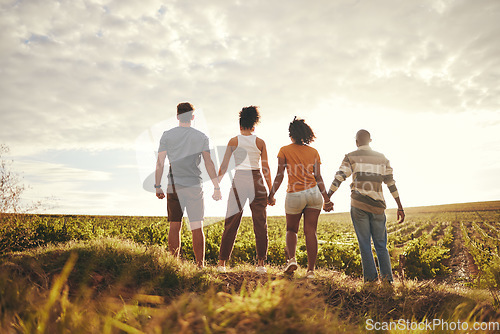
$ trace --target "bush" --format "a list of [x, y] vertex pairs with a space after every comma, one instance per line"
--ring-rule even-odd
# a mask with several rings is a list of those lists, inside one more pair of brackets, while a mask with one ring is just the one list
[[331, 240], [331, 241], [320, 246], [318, 253], [317, 267], [344, 270], [347, 274], [358, 276], [362, 274], [361, 258], [360, 256], [358, 244], [352, 243], [348, 244], [339, 242], [339, 240]]
[[450, 273], [450, 269], [443, 264], [443, 261], [449, 257], [450, 249], [442, 246], [437, 246], [429, 247], [426, 235], [410, 241], [405, 245], [404, 253], [406, 260], [406, 267], [405, 265], [406, 274], [409, 278], [428, 279], [434, 278], [438, 276], [442, 276]]

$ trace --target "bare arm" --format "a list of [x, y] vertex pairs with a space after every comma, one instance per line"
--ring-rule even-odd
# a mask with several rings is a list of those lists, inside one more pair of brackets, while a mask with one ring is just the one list
[[[160, 185], [161, 183], [162, 176], [164, 171], [164, 166], [167, 152], [165, 151], [160, 151], [162, 152], [158, 152], [158, 156], [156, 165], [155, 176], [155, 185]], [[162, 199], [165, 197], [163, 190], [161, 188], [157, 188], [156, 190], [156, 194], [157, 198]]]
[[229, 140], [225, 153], [223, 160], [219, 169], [218, 176], [218, 182], [220, 182], [227, 171], [229, 163], [231, 156], [233, 153], [237, 146], [237, 137], [234, 137]]
[[270, 191], [272, 186], [272, 179], [268, 161], [268, 157], [267, 150], [265, 143], [262, 139], [258, 138], [257, 139], [257, 145], [258, 147], [261, 151], [261, 159], [262, 171], [263, 175], [268, 187], [269, 192]]
[[286, 165], [286, 159], [284, 158], [278, 158], [278, 167], [276, 176], [272, 187], [269, 194], [268, 201], [269, 205], [274, 205], [275, 203], [274, 195], [279, 188], [282, 182], [284, 177], [284, 173]]
[[314, 168], [314, 174], [317, 185], [324, 199], [324, 209], [325, 211], [329, 211], [333, 210], [333, 204], [330, 200], [330, 198], [327, 193], [324, 184], [324, 182], [321, 175], [320, 169], [320, 165], [319, 161], [315, 161]]
[[212, 182], [214, 186], [214, 192], [213, 196], [212, 196], [214, 200], [219, 200], [222, 198], [221, 195], [218, 178], [216, 173], [215, 166], [211, 158], [210, 153], [209, 151], [203, 151], [202, 154], [204, 161], [206, 169]]

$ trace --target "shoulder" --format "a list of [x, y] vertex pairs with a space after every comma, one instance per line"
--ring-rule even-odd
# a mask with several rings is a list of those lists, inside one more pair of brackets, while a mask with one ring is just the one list
[[199, 130], [192, 127], [188, 128], [194, 133], [196, 133], [198, 135], [207, 137], [206, 134]]
[[291, 145], [286, 145], [281, 147], [279, 151], [278, 156], [293, 155], [291, 154], [298, 153], [296, 150], [298, 150], [297, 149], [294, 144], [289, 144]]
[[308, 150], [315, 154], [318, 154], [319, 156], [318, 150], [313, 147], [309, 146], [305, 146], [308, 147]]
[[175, 128], [174, 128], [164, 131], [161, 137], [161, 140], [164, 140], [171, 136], [172, 133]]
[[236, 137], [233, 137], [229, 140], [228, 145], [229, 146], [237, 146], [238, 144], [238, 136], [234, 136]]
[[292, 148], [292, 144], [283, 146], [280, 148], [280, 152], [287, 152], [291, 150]]
[[262, 150], [265, 146], [265, 141], [262, 139], [258, 137], [256, 137], [256, 144], [258, 148]]
[[279, 157], [284, 157], [285, 155], [288, 151], [288, 146], [283, 146], [279, 149], [278, 156]]
[[356, 150], [351, 152], [346, 155], [346, 158], [357, 160], [364, 157], [371, 157], [372, 161], [374, 159], [381, 162], [383, 161], [387, 161], [386, 157], [381, 153], [373, 150]]
[[320, 161], [320, 159], [319, 152], [315, 148], [308, 145], [303, 148], [307, 151], [307, 155], [309, 156], [309, 159], [312, 159]]
[[377, 151], [372, 150], [370, 151], [372, 156], [375, 156], [383, 160], [387, 160], [384, 154], [381, 153]]
[[194, 136], [196, 136], [204, 139], [208, 139], [208, 136], [204, 133], [201, 131], [191, 127], [189, 128], [191, 132]]
[[385, 155], [383, 153], [376, 151], [372, 150], [373, 153], [377, 155], [385, 158]]

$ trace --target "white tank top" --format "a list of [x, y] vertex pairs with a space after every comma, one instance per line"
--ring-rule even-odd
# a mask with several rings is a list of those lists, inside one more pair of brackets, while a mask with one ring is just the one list
[[256, 143], [257, 136], [255, 135], [243, 136], [245, 135], [238, 135], [238, 145], [235, 151], [233, 152], [235, 160], [236, 170], [260, 170], [259, 161], [260, 163], [261, 152], [257, 146]]

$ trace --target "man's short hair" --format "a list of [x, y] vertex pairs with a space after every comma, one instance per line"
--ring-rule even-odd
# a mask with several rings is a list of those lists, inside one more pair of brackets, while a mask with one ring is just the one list
[[370, 142], [371, 136], [369, 132], [367, 130], [361, 129], [356, 134], [356, 140], [361, 143], [366, 144]]
[[177, 106], [177, 115], [179, 119], [180, 122], [184, 123], [188, 123], [191, 121], [194, 110], [194, 106], [191, 103], [187, 102], [182, 102], [184, 103], [179, 103]]

